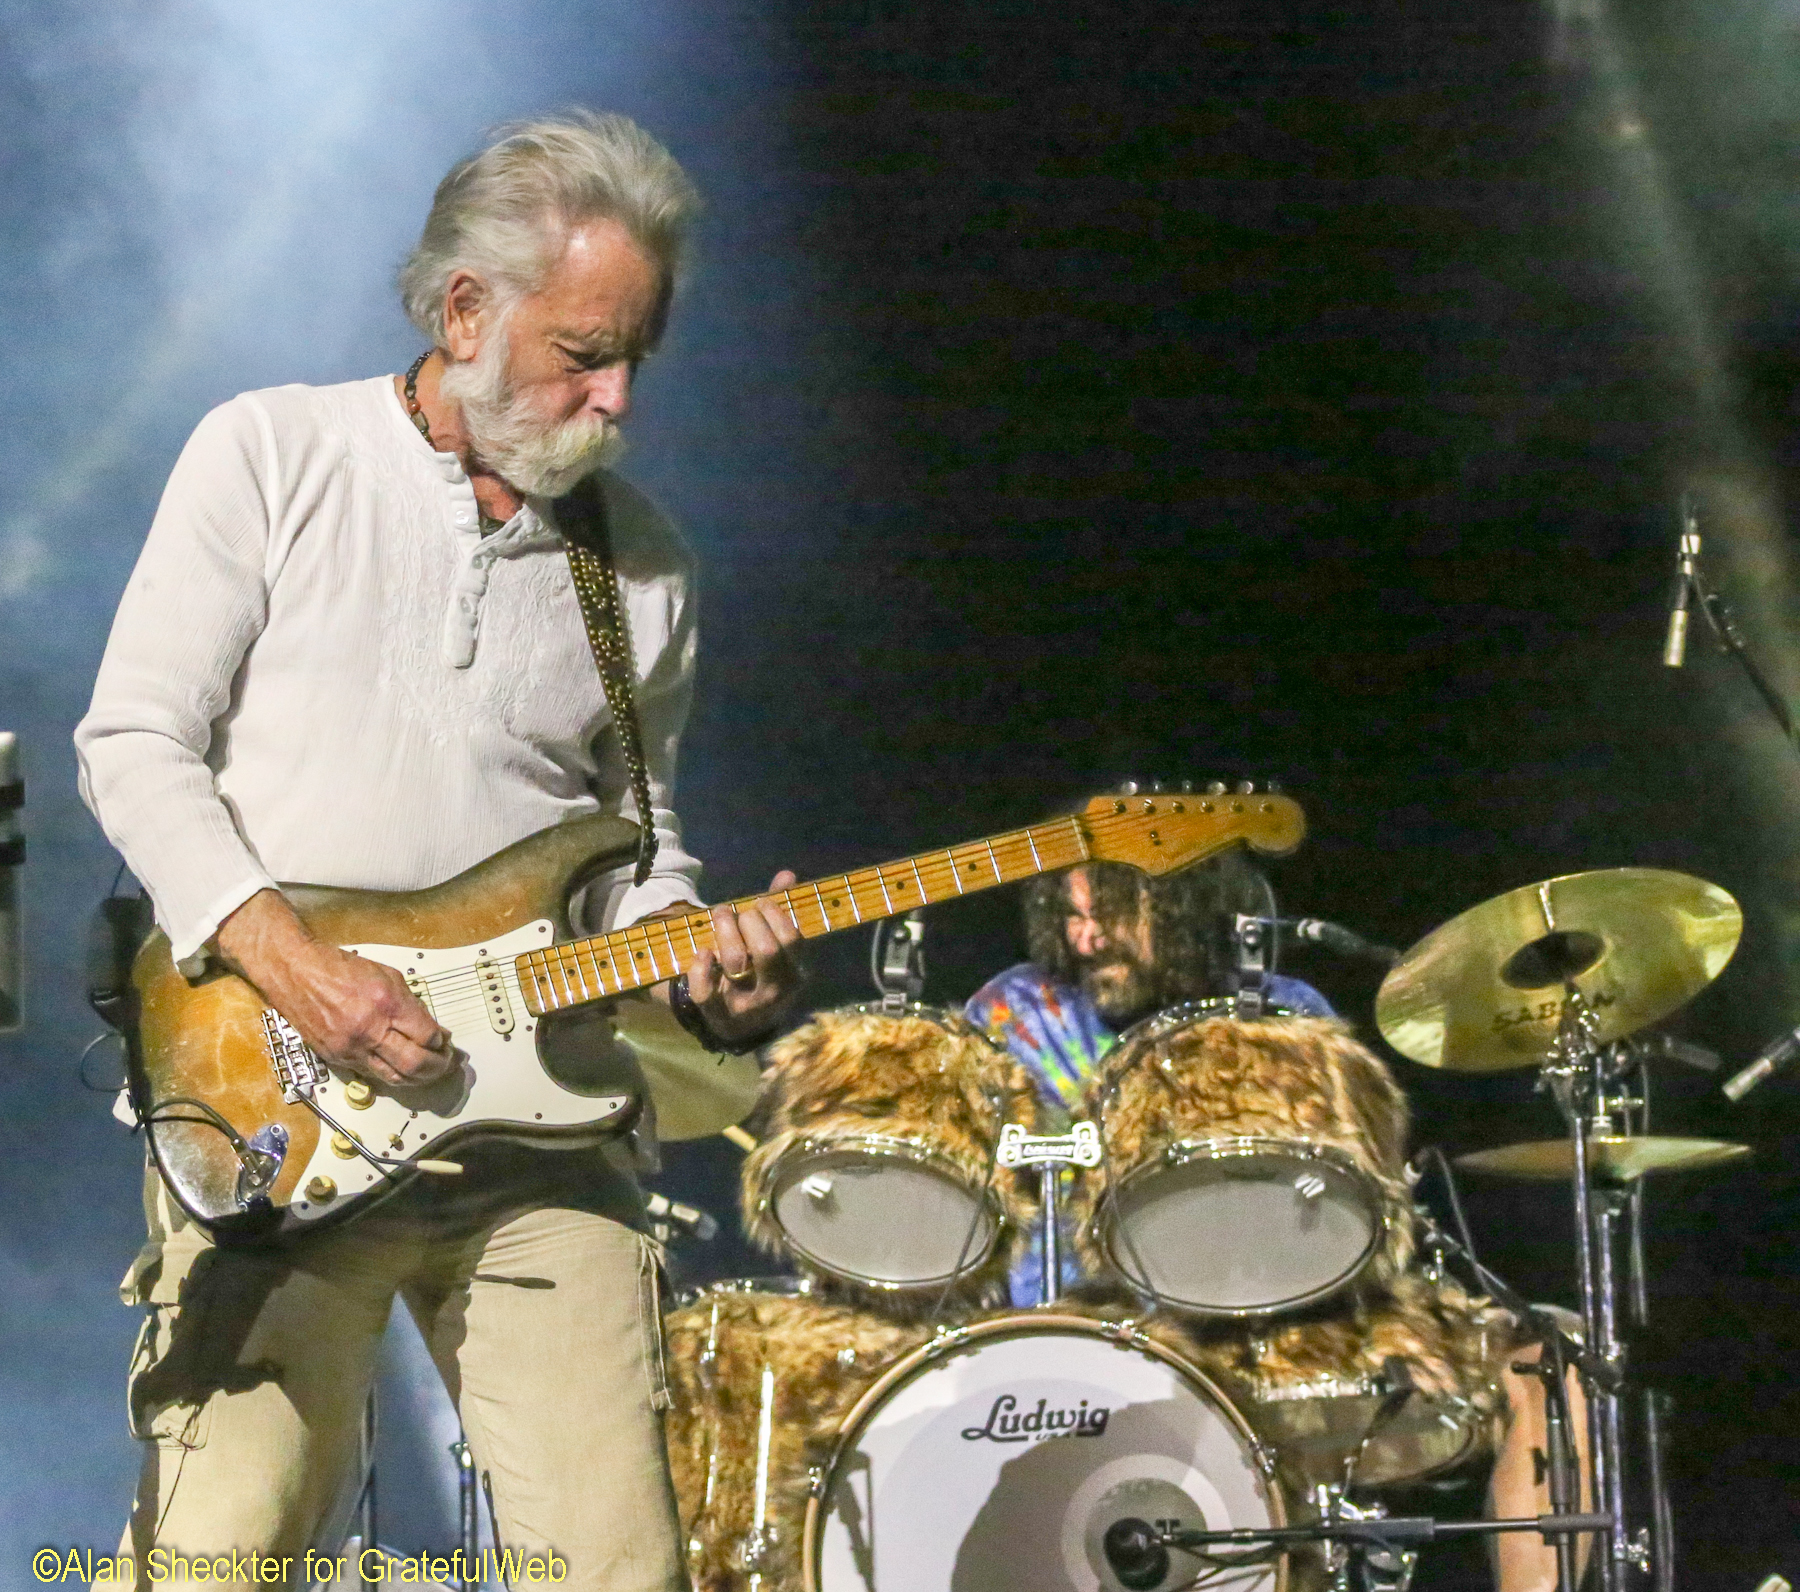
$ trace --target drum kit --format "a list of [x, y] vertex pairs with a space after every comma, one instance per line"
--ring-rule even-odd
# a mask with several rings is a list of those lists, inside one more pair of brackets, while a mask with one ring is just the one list
[[[1487, 901], [1443, 925], [1398, 959], [1379, 990], [1376, 1025], [1397, 1052], [1423, 1065], [1473, 1073], [1533, 1066], [1569, 1132], [1459, 1158], [1470, 1172], [1570, 1182], [1579, 1315], [1531, 1305], [1475, 1261], [1466, 1228], [1453, 1236], [1416, 1205], [1405, 1098], [1385, 1063], [1338, 1021], [1197, 1001], [1139, 1023], [1105, 1055], [1071, 1121], [1051, 1120], [1019, 1063], [958, 1015], [895, 999], [821, 1014], [771, 1047], [760, 1076], [745, 1062], [713, 1069], [710, 1131], [750, 1118], [741, 1205], [747, 1232], [799, 1275], [715, 1284], [684, 1297], [669, 1314], [670, 1458], [698, 1592], [1096, 1592], [1407, 1587], [1420, 1543], [1460, 1534], [1530, 1532], [1555, 1550], [1561, 1586], [1573, 1592], [1585, 1542], [1603, 1592], [1674, 1584], [1657, 1398], [1625, 1384], [1621, 1319], [1644, 1317], [1641, 1180], [1746, 1155], [1743, 1146], [1649, 1134], [1643, 1034], [1716, 978], [1737, 945], [1742, 915], [1725, 891], [1678, 873], [1629, 868], [1554, 878]], [[1500, 1442], [1510, 1417], [1508, 1371], [1544, 1387], [1551, 1513], [1473, 1522], [1387, 1514], [1388, 1489], [1466, 1473]], [[1041, 1251], [1041, 1299], [1022, 1307], [1006, 1282], [1033, 1244]], [[1082, 1280], [1064, 1292], [1062, 1251], [1071, 1241]], [[670, 1078], [688, 1071], [668, 1039]], [[1587, 1396], [1565, 1396], [1565, 1365]]]

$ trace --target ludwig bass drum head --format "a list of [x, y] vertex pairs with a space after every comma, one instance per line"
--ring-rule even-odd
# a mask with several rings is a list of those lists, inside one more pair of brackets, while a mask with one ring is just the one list
[[1115, 1266], [1128, 1281], [1174, 1308], [1231, 1315], [1265, 1313], [1320, 1299], [1352, 1280], [1373, 1256], [1381, 1231], [1378, 1207], [1366, 1180], [1353, 1169], [1283, 1148], [1221, 1150], [1191, 1145], [1173, 1165], [1153, 1164], [1137, 1173], [1116, 1193], [1107, 1247]]
[[809, 1592], [1170, 1592], [1203, 1584], [1211, 1592], [1279, 1592], [1286, 1578], [1264, 1550], [1226, 1549], [1210, 1564], [1194, 1552], [1170, 1549], [1149, 1566], [1108, 1552], [1108, 1532], [1122, 1521], [1141, 1521], [1154, 1528], [1224, 1529], [1282, 1524], [1282, 1512], [1241, 1420], [1200, 1374], [1139, 1338], [1123, 1344], [1095, 1322], [1072, 1317], [1010, 1316], [958, 1333], [895, 1367], [850, 1416], [819, 1502], [809, 1516]]
[[848, 1149], [795, 1158], [778, 1176], [770, 1207], [786, 1241], [798, 1257], [838, 1276], [892, 1289], [942, 1284], [984, 1263], [996, 1240], [996, 1225], [980, 1194], [927, 1161]]

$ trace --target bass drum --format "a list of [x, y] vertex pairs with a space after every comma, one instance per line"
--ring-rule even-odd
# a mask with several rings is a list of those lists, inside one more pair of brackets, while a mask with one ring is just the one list
[[807, 1592], [1169, 1592], [1202, 1584], [1212, 1592], [1283, 1592], [1285, 1564], [1266, 1549], [1215, 1549], [1211, 1557], [1173, 1549], [1149, 1568], [1108, 1555], [1108, 1532], [1121, 1521], [1206, 1530], [1285, 1525], [1285, 1509], [1248, 1426], [1211, 1380], [1180, 1354], [1131, 1324], [1049, 1312], [1005, 1313], [937, 1338], [896, 1363], [850, 1410], [807, 1511], [803, 1584]]

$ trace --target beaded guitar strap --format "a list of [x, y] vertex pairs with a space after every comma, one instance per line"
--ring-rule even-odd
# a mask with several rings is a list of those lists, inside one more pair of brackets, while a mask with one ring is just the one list
[[639, 846], [633, 882], [640, 885], [648, 879], [657, 849], [647, 770], [633, 689], [634, 668], [629, 634], [619, 597], [603, 489], [596, 477], [589, 477], [556, 503], [557, 520], [562, 531], [573, 582], [587, 634], [614, 724], [639, 818]]

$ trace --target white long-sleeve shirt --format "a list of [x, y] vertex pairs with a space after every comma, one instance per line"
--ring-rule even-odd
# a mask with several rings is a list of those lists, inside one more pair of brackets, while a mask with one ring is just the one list
[[[442, 881], [542, 827], [600, 810], [637, 816], [550, 506], [537, 499], [484, 539], [472, 486], [454, 455], [435, 453], [408, 419], [388, 376], [330, 387], [291, 386], [243, 394], [207, 415], [179, 458], [118, 611], [88, 714], [76, 731], [83, 797], [150, 894], [177, 960], [192, 956], [241, 902], [278, 881], [407, 891]], [[585, 917], [591, 927], [620, 925], [675, 902], [695, 902], [699, 863], [685, 852], [670, 801], [678, 740], [689, 707], [696, 649], [691, 556], [668, 521], [633, 487], [603, 476], [616, 564], [636, 662], [637, 697], [659, 846], [654, 875], [634, 888], [627, 868], [591, 887]]]

